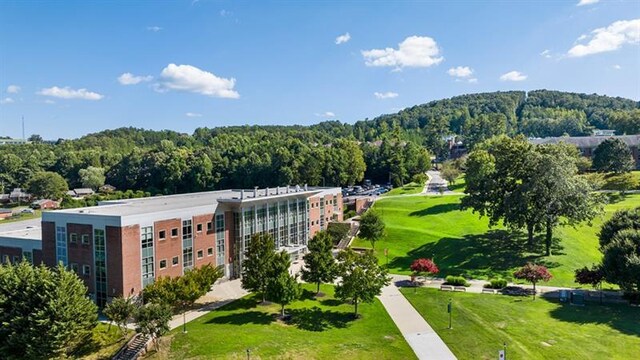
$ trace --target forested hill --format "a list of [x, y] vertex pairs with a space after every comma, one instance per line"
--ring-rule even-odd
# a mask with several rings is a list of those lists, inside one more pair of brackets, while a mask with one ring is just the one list
[[495, 135], [523, 133], [535, 137], [570, 135], [587, 135], [594, 129], [614, 129], [619, 133], [634, 134], [640, 132], [640, 103], [628, 99], [542, 90], [527, 92], [516, 91], [473, 94], [435, 101], [405, 109], [397, 113], [349, 124], [331, 121], [309, 126], [240, 126], [196, 129], [191, 135], [168, 130], [158, 131], [130, 128], [107, 130], [72, 140], [60, 140], [55, 144], [42, 143], [39, 136], [33, 136], [34, 143], [23, 145], [0, 146], [0, 183], [4, 188], [28, 186], [36, 174], [45, 171], [60, 174], [70, 187], [95, 185], [105, 181], [121, 189], [143, 190], [155, 193], [171, 193], [215, 189], [292, 184], [329, 185], [345, 185], [357, 183], [364, 177], [401, 184], [429, 167], [429, 153], [444, 157], [447, 153], [445, 137], [457, 134], [469, 146]]

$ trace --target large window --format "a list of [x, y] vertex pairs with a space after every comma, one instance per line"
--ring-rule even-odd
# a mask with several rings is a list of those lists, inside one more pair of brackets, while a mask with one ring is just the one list
[[153, 230], [154, 229], [150, 226], [146, 227], [141, 227], [141, 260], [142, 278], [142, 282], [143, 288], [149, 284], [153, 283], [154, 279], [154, 253]]
[[217, 256], [216, 262], [218, 266], [224, 265], [225, 261], [225, 223], [223, 214], [219, 214], [215, 216], [216, 245]]
[[193, 249], [192, 226], [192, 220], [183, 220], [182, 223], [182, 234], [183, 256], [183, 271], [188, 270], [193, 268]]
[[66, 266], [68, 261], [67, 252], [67, 244], [66, 227], [62, 226], [56, 226], [56, 262], [58, 263], [62, 262], [62, 264]]
[[107, 280], [106, 257], [106, 250], [105, 231], [101, 229], [94, 229], [94, 263], [95, 273], [96, 295], [96, 302], [99, 307], [103, 307], [106, 303], [107, 295]]

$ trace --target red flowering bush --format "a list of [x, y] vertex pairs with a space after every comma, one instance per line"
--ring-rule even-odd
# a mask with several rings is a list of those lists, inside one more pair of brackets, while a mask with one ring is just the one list
[[433, 275], [438, 274], [439, 270], [436, 264], [430, 259], [421, 258], [413, 261], [413, 262], [410, 268], [415, 275], [425, 274], [429, 274]]

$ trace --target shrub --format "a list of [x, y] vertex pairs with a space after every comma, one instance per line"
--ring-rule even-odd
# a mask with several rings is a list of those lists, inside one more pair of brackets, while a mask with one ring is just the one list
[[414, 274], [418, 275], [423, 274], [428, 274], [433, 275], [438, 274], [439, 270], [436, 264], [430, 259], [421, 258], [415, 260], [410, 267]]
[[447, 285], [460, 286], [468, 286], [470, 285], [463, 276], [452, 276], [450, 275], [445, 278], [445, 284]]
[[485, 288], [494, 289], [501, 289], [506, 287], [507, 285], [507, 280], [503, 279], [492, 279], [491, 278], [490, 283], [484, 285]]
[[344, 218], [346, 219], [351, 218], [357, 215], [358, 214], [354, 211], [356, 210], [349, 210], [344, 214]]

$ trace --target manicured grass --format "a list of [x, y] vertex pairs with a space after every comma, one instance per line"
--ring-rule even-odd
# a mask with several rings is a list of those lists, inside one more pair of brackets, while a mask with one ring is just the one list
[[455, 181], [453, 185], [448, 185], [448, 189], [451, 191], [458, 193], [463, 193], [465, 189], [466, 184], [464, 175], [460, 175]]
[[320, 290], [327, 295], [317, 300], [313, 299], [315, 286], [311, 285], [303, 285], [305, 290], [302, 300], [297, 301], [289, 306], [287, 312], [293, 316], [288, 324], [278, 320], [279, 306], [274, 304], [265, 306], [258, 304], [259, 300], [252, 294], [225, 306], [187, 324], [188, 333], [183, 335], [181, 327], [176, 329], [167, 337], [172, 339], [169, 354], [155, 354], [151, 358], [160, 358], [183, 359], [187, 358], [216, 359], [246, 359], [246, 349], [251, 349], [251, 359], [262, 359], [276, 358], [283, 359], [415, 359], [414, 354], [379, 301], [359, 306], [362, 317], [356, 320], [352, 316], [353, 306], [339, 301], [333, 298], [334, 290], [332, 286], [322, 286]]
[[[8, 218], [0, 220], [0, 224], [19, 221], [22, 221], [41, 217], [42, 211], [40, 210], [35, 210], [34, 214], [25, 214], [19, 213]], [[22, 207], [25, 208], [27, 207]]]
[[[611, 216], [618, 209], [640, 206], [640, 194], [633, 194], [617, 200], [605, 207], [606, 213], [600, 218], [594, 220], [591, 226], [585, 224], [576, 228], [566, 227], [558, 227], [554, 234], [557, 241], [553, 248], [553, 256], [543, 257], [542, 237], [538, 242], [539, 246], [535, 249], [526, 249], [526, 236], [522, 233], [511, 233], [500, 227], [489, 229], [487, 220], [469, 211], [460, 211], [459, 207], [461, 196], [418, 196], [383, 199], [376, 202], [375, 207], [383, 217], [386, 225], [386, 236], [376, 243], [377, 255], [383, 264], [386, 260], [383, 249], [388, 248], [390, 273], [410, 274], [409, 266], [413, 260], [421, 257], [434, 258], [441, 271], [439, 276], [454, 275], [462, 275], [471, 278], [487, 279], [497, 276], [511, 278], [513, 270], [529, 261], [544, 264], [549, 267], [554, 277], [547, 285], [558, 286], [575, 286], [573, 279], [575, 269], [598, 262], [601, 257], [598, 247], [597, 234], [603, 221]], [[356, 238], [353, 246], [362, 247], [370, 247], [370, 243]]]
[[124, 338], [116, 325], [109, 326], [108, 324], [100, 323], [94, 328], [91, 339], [85, 343], [81, 349], [72, 358], [87, 360], [94, 360], [111, 359], [115, 354], [134, 334], [132, 330], [127, 330]]
[[[498, 359], [498, 351], [507, 343], [507, 359], [637, 359], [640, 347], [640, 308], [635, 308], [625, 305], [587, 305], [582, 307], [563, 304], [542, 299], [521, 298], [499, 295], [442, 292], [436, 289], [427, 288], [411, 289], [405, 288], [402, 292], [445, 342], [459, 359]], [[453, 329], [448, 329], [447, 303], [451, 297], [453, 301], [452, 321]]]
[[[619, 185], [620, 179], [625, 175], [610, 173], [589, 173], [582, 175], [586, 178], [592, 183], [600, 185], [602, 189], [607, 190], [621, 190]], [[636, 186], [625, 190], [640, 190], [640, 171], [632, 171], [630, 173], [635, 180]]]
[[397, 187], [382, 195], [384, 196], [395, 195], [401, 195], [416, 194], [420, 193], [423, 189], [424, 188], [424, 184], [419, 184], [412, 182], [408, 184], [407, 184], [402, 187]]

